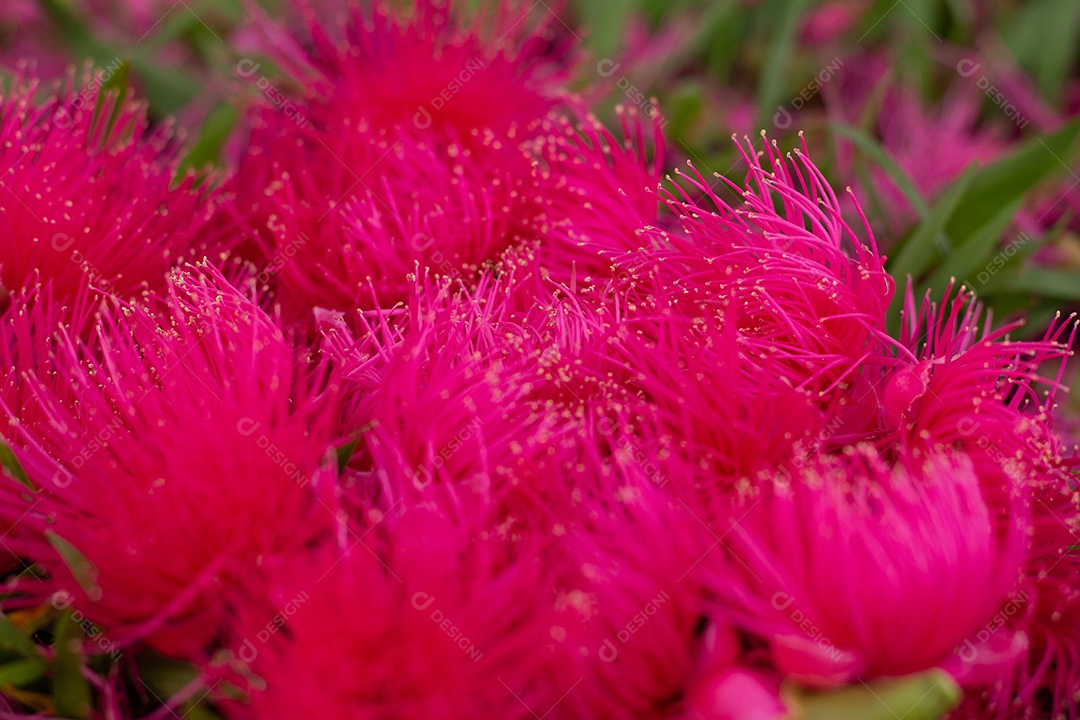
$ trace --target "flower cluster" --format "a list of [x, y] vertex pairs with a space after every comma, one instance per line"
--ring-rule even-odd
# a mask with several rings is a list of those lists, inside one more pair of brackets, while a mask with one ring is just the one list
[[[655, 112], [623, 111], [621, 128], [607, 129], [566, 85], [574, 59], [559, 28], [520, 2], [487, 13], [459, 3], [419, 0], [405, 13], [379, 1], [329, 22], [309, 9], [301, 32], [259, 20], [267, 51], [301, 89], [284, 104], [269, 94], [248, 110], [238, 164], [223, 178], [179, 174], [173, 138], [148, 128], [142, 109], [102, 86], [62, 88], [45, 100], [33, 80], [21, 77], [1, 102], [0, 242], [0, 514], [9, 630], [58, 619], [55, 644], [43, 633], [35, 662], [59, 684], [73, 644], [60, 641], [66, 617], [89, 628], [73, 645], [96, 718], [164, 717], [198, 699], [228, 720], [292, 718], [679, 718], [695, 720], [871, 716], [840, 708], [863, 688], [897, 717], [1018, 718], [1080, 717], [1080, 570], [1073, 458], [1052, 422], [1074, 328], [1059, 316], [1034, 339], [1011, 340], [1017, 324], [996, 329], [967, 289], [947, 287], [938, 299], [897, 292], [867, 221], [850, 223], [854, 198], [837, 196], [803, 144], [786, 153], [764, 136], [737, 143], [747, 171], [743, 184], [690, 171], [663, 184], [663, 125]], [[155, 674], [169, 661], [191, 669], [185, 686], [156, 693]], [[898, 331], [887, 320], [894, 299], [904, 307]], [[31, 713], [33, 692], [11, 695]]]

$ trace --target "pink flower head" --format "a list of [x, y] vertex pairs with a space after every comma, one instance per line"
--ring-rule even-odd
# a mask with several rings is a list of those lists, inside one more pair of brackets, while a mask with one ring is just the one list
[[24, 423], [48, 422], [47, 417], [35, 413], [42, 409], [34, 388], [27, 378], [33, 376], [49, 384], [49, 392], [63, 398], [65, 404], [75, 403], [77, 396], [77, 389], [59, 382], [55, 370], [60, 346], [70, 337], [83, 339], [91, 345], [96, 341], [92, 330], [95, 326], [94, 315], [102, 296], [86, 288], [71, 299], [56, 299], [51, 285], [34, 282], [28, 288], [17, 290], [8, 300], [8, 308], [0, 316], [0, 368], [4, 369], [0, 377], [0, 401]]
[[1075, 490], [1046, 482], [1034, 491], [1035, 532], [1026, 572], [1027, 578], [1025, 599], [1031, 606], [1024, 626], [1031, 638], [1031, 650], [1018, 670], [1013, 686], [1021, 702], [1040, 703], [1075, 720], [1080, 714], [1075, 700], [1080, 683], [1080, 521]]
[[0, 227], [0, 307], [10, 293], [39, 281], [52, 284], [56, 299], [73, 300], [84, 288], [92, 287], [127, 298], [147, 287], [162, 289], [168, 268], [195, 255], [213, 208], [206, 191], [195, 187], [195, 178], [190, 175], [173, 188], [176, 165], [175, 147], [167, 131], [148, 131], [144, 108], [100, 90], [100, 81], [85, 77], [81, 88], [75, 83], [41, 103], [36, 98], [40, 88], [34, 80], [17, 79], [1, 100], [0, 154], [3, 176], [0, 192], [4, 197]]
[[318, 551], [273, 562], [268, 582], [254, 582], [236, 604], [238, 617], [231, 629], [232, 660], [222, 671], [240, 678], [233, 683], [248, 688], [249, 703], [231, 702], [224, 707], [230, 720], [314, 717], [330, 719], [468, 717], [530, 718], [533, 714], [508, 688], [524, 686], [538, 669], [548, 630], [542, 610], [553, 569], [535, 561], [537, 536], [510, 540], [493, 533], [477, 533], [479, 525], [430, 505], [369, 512], [364, 529], [348, 539], [348, 549]]
[[[43, 585], [19, 585], [37, 598], [51, 591], [53, 602], [73, 603], [120, 648], [141, 638], [168, 655], [193, 656], [220, 632], [222, 589], [254, 570], [262, 553], [302, 547], [332, 530], [336, 522], [317, 497], [332, 470], [323, 466], [334, 412], [334, 390], [300, 362], [272, 319], [210, 268], [172, 275], [167, 305], [160, 315], [137, 305], [106, 306], [94, 331], [95, 347], [66, 335], [55, 346], [54, 379], [29, 374], [25, 379], [40, 406], [34, 422], [19, 422], [11, 407], [5, 409], [13, 424], [7, 432], [38, 492], [10, 482], [4, 487], [3, 519], [13, 527], [9, 544], [15, 553], [41, 565], [49, 574]], [[68, 402], [49, 389], [54, 385], [77, 388], [77, 402]]]
[[[459, 277], [469, 283], [509, 250], [536, 247], [543, 274], [567, 283], [610, 274], [610, 262], [600, 256], [601, 251], [637, 248], [639, 228], [655, 221], [657, 205], [654, 192], [663, 144], [656, 139], [655, 159], [648, 161], [642, 123], [629, 113], [620, 139], [597, 125], [557, 84], [562, 77], [541, 47], [541, 30], [533, 26], [523, 8], [501, 9], [496, 18], [469, 16], [467, 22], [436, 2], [421, 2], [412, 15], [397, 19], [379, 4], [370, 22], [355, 13], [341, 30], [344, 40], [329, 40], [337, 31], [316, 23], [311, 28], [318, 54], [304, 58], [293, 44], [279, 39], [277, 50], [295, 76], [316, 75], [305, 98], [288, 99], [289, 113], [268, 104], [255, 109], [249, 146], [233, 186], [239, 218], [253, 239], [242, 251], [257, 259], [288, 320], [310, 321], [313, 307], [348, 312], [407, 300], [414, 271]], [[383, 74], [418, 73], [388, 85]], [[473, 63], [464, 56], [480, 58], [485, 65], [460, 69], [455, 63]], [[489, 21], [510, 30], [489, 38]], [[428, 86], [454, 70], [445, 88]]]
[[[746, 351], [733, 321], [721, 327], [675, 315], [630, 322], [638, 332], [614, 345], [637, 374], [634, 384], [642, 389], [655, 408], [659, 434], [678, 455], [689, 459], [696, 472], [672, 474], [675, 491], [711, 498], [715, 492], [722, 496], [743, 480], [802, 456], [803, 451], [816, 452], [831, 435], [842, 435], [840, 426], [826, 427], [829, 420], [840, 415], [826, 415], [807, 391], [794, 388], [783, 376], [783, 367], [768, 358], [753, 358]], [[721, 499], [722, 511], [726, 510], [726, 501]]]
[[[1022, 631], [1029, 639], [1027, 650], [1009, 671], [985, 678], [978, 686], [969, 690], [965, 703], [953, 716], [958, 720], [1024, 720], [1039, 717], [1077, 718], [1080, 713], [1074, 697], [1080, 684], [1080, 520], [1074, 490], [1044, 482], [1035, 487], [1032, 494], [1033, 523], [1030, 546], [1022, 583], [999, 607], [993, 618], [980, 630], [980, 635], [1000, 645], [1003, 638]], [[983, 649], [972, 645], [961, 649], [961, 656], [975, 658]]]
[[1008, 670], [1024, 646], [1023, 637], [1003, 633], [1000, 639], [1010, 652], [959, 654], [963, 642], [974, 639], [1015, 584], [1024, 559], [1028, 523], [1022, 489], [1014, 485], [1007, 532], [1001, 533], [996, 512], [986, 504], [973, 466], [961, 455], [940, 455], [920, 460], [904, 456], [891, 468], [872, 450], [862, 445], [838, 457], [824, 457], [799, 469], [794, 478], [767, 486], [736, 504], [726, 538], [746, 581], [739, 592], [719, 591], [733, 612], [733, 621], [769, 641], [774, 663], [781, 672], [804, 684], [835, 687], [859, 679], [908, 674], [939, 666], [954, 672], [960, 681], [988, 671], [977, 663], [993, 663], [998, 674]]
[[376, 132], [396, 136], [402, 131], [431, 131], [440, 144], [452, 141], [468, 144], [512, 141], [515, 136], [526, 133], [564, 96], [565, 50], [555, 50], [554, 30], [560, 27], [550, 7], [541, 13], [526, 2], [497, 3], [469, 9], [464, 2], [445, 0], [419, 0], [407, 14], [398, 14], [387, 0], [376, 0], [364, 11], [354, 7], [334, 25], [320, 22], [314, 14], [309, 14], [305, 37], [291, 37], [268, 20], [263, 23], [274, 56], [306, 88], [308, 119], [317, 127], [370, 125]]
[[[561, 513], [551, 532], [556, 558], [568, 553], [573, 565], [556, 584], [550, 667], [555, 697], [565, 694], [551, 710], [552, 717], [569, 719], [585, 717], [662, 717], [676, 710], [697, 711], [709, 720], [727, 716], [715, 713], [720, 707], [745, 712], [780, 706], [775, 690], [765, 700], [732, 691], [731, 677], [743, 672], [741, 649], [730, 628], [722, 622], [710, 621], [695, 573], [699, 562], [714, 549], [714, 539], [699, 519], [658, 485], [650, 466], [657, 461], [640, 448], [633, 459], [617, 460], [600, 492], [589, 497], [582, 482], [574, 482], [575, 507]], [[537, 703], [542, 713], [547, 703]]]
[[[898, 364], [885, 378], [881, 401], [887, 440], [919, 452], [935, 453], [945, 449], [960, 449], [971, 458], [991, 505], [1012, 481], [1054, 476], [1060, 486], [1065, 484], [1065, 472], [1056, 449], [1057, 441], [1050, 427], [1055, 392], [1061, 385], [1061, 374], [1076, 328], [1063, 344], [1062, 338], [1070, 323], [1054, 321], [1040, 341], [1010, 341], [1007, 334], [1018, 327], [1015, 323], [991, 332], [991, 318], [980, 321], [981, 305], [971, 303], [972, 294], [962, 291], [952, 297], [950, 286], [939, 305], [926, 298], [918, 309], [909, 288], [899, 341]], [[1042, 377], [1039, 372], [1047, 363], [1058, 364], [1056, 377]]]
[[684, 193], [670, 203], [681, 216], [689, 241], [671, 237], [671, 249], [658, 249], [650, 260], [638, 262], [662, 281], [657, 308], [671, 307], [675, 312], [706, 313], [719, 324], [734, 321], [743, 351], [751, 358], [774, 360], [793, 387], [821, 392], [853, 380], [860, 366], [880, 349], [885, 312], [894, 289], [868, 228], [869, 246], [841, 218], [838, 200], [819, 170], [807, 159], [805, 147], [785, 159], [773, 143], [764, 145], [772, 169], [765, 169], [749, 141], [742, 155], [750, 170], [743, 195], [746, 207], [733, 212], [699, 175], [690, 183], [708, 197], [715, 210], [699, 206]]
[[565, 486], [550, 479], [576, 473], [587, 478], [596, 455], [610, 454], [613, 434], [641, 431], [648, 408], [622, 385], [627, 373], [608, 353], [607, 339], [616, 331], [612, 316], [599, 304], [596, 308], [571, 295], [524, 311], [517, 310], [514, 296], [515, 276], [512, 267], [498, 281], [488, 276], [474, 290], [427, 277], [417, 280], [407, 312], [382, 314], [363, 337], [386, 338], [374, 348], [367, 340], [356, 347], [333, 334], [333, 352], [338, 353], [353, 396], [348, 427], [365, 435], [352, 466], [365, 472], [373, 462], [411, 469], [412, 477], [403, 487], [386, 486], [392, 497], [410, 497], [432, 485], [456, 496], [461, 503], [514, 503], [539, 492], [565, 493]]
[[617, 109], [621, 122], [621, 137], [604, 127], [596, 117], [581, 108], [576, 109], [577, 119], [565, 118], [554, 120], [549, 134], [537, 142], [544, 169], [542, 191], [550, 198], [544, 241], [539, 250], [539, 261], [544, 275], [574, 288], [596, 282], [601, 284], [612, 276], [612, 260], [618, 256], [651, 245], [649, 229], [660, 224], [658, 189], [664, 165], [664, 141], [658, 108], [653, 104], [645, 109], [644, 118], [634, 110]]
[[[681, 693], [696, 679], [703, 684], [695, 708], [746, 703], [720, 680], [738, 668], [741, 651], [725, 629], [719, 642], [700, 640], [697, 632], [705, 609], [691, 571], [707, 545], [705, 529], [664, 494], [632, 459], [601, 473], [599, 482], [560, 474], [540, 484], [569, 491], [570, 497], [546, 496], [537, 488], [511, 515], [491, 514], [435, 492], [435, 486], [364, 512], [343, 556], [313, 554], [299, 571], [292, 562], [286, 581], [267, 594], [259, 587], [243, 602], [231, 669], [249, 677], [251, 703], [230, 710], [229, 718], [293, 717], [298, 712], [319, 712], [321, 717], [457, 717], [461, 716], [578, 718], [659, 716], [679, 709]], [[376, 460], [376, 473], [390, 486], [410, 484], [413, 469]]]
[[681, 216], [688, 239], [673, 233], [653, 232], [653, 248], [624, 256], [620, 263], [635, 310], [629, 322], [641, 347], [623, 343], [626, 360], [641, 374], [636, 383], [659, 407], [663, 430], [681, 443], [714, 480], [738, 481], [786, 462], [803, 450], [816, 452], [824, 441], [834, 445], [863, 434], [876, 423], [877, 399], [872, 387], [885, 343], [884, 318], [893, 287], [873, 244], [864, 245], [841, 218], [835, 195], [802, 152], [786, 161], [771, 144], [766, 148], [773, 169], [767, 171], [751, 149], [743, 153], [750, 170], [743, 211], [732, 211], [699, 176], [692, 184], [708, 196], [715, 210], [703, 208], [685, 196], [670, 203]]

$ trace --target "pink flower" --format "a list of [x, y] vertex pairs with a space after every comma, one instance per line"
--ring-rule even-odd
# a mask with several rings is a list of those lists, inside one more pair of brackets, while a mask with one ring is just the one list
[[531, 711], [507, 689], [524, 685], [536, 673], [547, 631], [541, 608], [551, 569], [528, 559], [535, 554], [535, 536], [512, 541], [493, 535], [473, 536], [474, 526], [437, 508], [419, 507], [385, 513], [372, 510], [362, 529], [349, 537], [347, 549], [319, 551], [270, 563], [270, 586], [254, 582], [236, 603], [236, 622], [229, 628], [234, 650], [231, 663], [220, 670], [249, 692], [250, 703], [230, 702], [225, 707], [229, 720], [311, 717], [344, 718], [532, 717]]
[[594, 305], [582, 297], [568, 296], [520, 310], [515, 295], [519, 275], [511, 264], [497, 280], [488, 274], [474, 289], [427, 277], [417, 279], [407, 310], [367, 314], [370, 330], [357, 342], [341, 327], [328, 331], [330, 352], [339, 358], [350, 397], [344, 436], [361, 429], [366, 436], [351, 464], [359, 471], [370, 471], [372, 463], [409, 469], [410, 480], [400, 486], [383, 486], [392, 499], [409, 498], [432, 485], [450, 492], [464, 505], [529, 501], [541, 486], [554, 493], [561, 492], [551, 478], [588, 477], [602, 457], [612, 452], [615, 433], [645, 431], [647, 407], [623, 386], [629, 371], [608, 355], [608, 339], [618, 330], [612, 314], [602, 305]]
[[[296, 79], [309, 78], [309, 90], [302, 99], [286, 96], [253, 110], [251, 138], [233, 186], [236, 215], [251, 237], [238, 251], [264, 265], [263, 276], [289, 321], [310, 322], [314, 307], [352, 313], [359, 307], [390, 306], [409, 297], [412, 273], [428, 271], [472, 283], [507, 252], [535, 248], [542, 275], [572, 285], [610, 276], [610, 262], [602, 253], [637, 248], [640, 228], [655, 221], [657, 206], [654, 190], [662, 160], [662, 143], [654, 120], [655, 157], [648, 157], [643, 122], [628, 114], [621, 139], [599, 126], [561, 86], [560, 55], [549, 52], [547, 26], [535, 27], [525, 8], [501, 9], [490, 28], [484, 16], [461, 16], [437, 3], [422, 2], [414, 14], [398, 18], [379, 4], [371, 21], [353, 13], [342, 28], [311, 21], [314, 51], [308, 52], [268, 24], [278, 54]], [[383, 75], [408, 72], [399, 82], [387, 83]]]
[[872, 450], [860, 446], [836, 458], [823, 458], [799, 468], [793, 477], [749, 494], [734, 507], [729, 533], [731, 551], [746, 581], [743, 592], [718, 591], [733, 613], [732, 621], [769, 640], [773, 661], [783, 674], [808, 685], [831, 687], [861, 679], [908, 674], [939, 666], [954, 671], [962, 683], [967, 676], [988, 671], [977, 664], [992, 662], [997, 673], [1007, 672], [1025, 646], [1021, 635], [1006, 641], [1013, 650], [997, 655], [975, 652], [967, 665], [956, 660], [962, 644], [974, 638], [1014, 586], [1024, 558], [1028, 524], [1021, 487], [1013, 487], [1010, 521], [1003, 529], [995, 511], [986, 504], [974, 468], [963, 456], [940, 455], [920, 460], [904, 456], [891, 468]]
[[[1080, 566], [1077, 553], [1080, 546], [1080, 515], [1077, 511], [1074, 490], [1042, 481], [1033, 491], [1033, 523], [1031, 544], [1021, 586], [1005, 600], [980, 634], [999, 645], [1003, 638], [1020, 631], [1029, 638], [1028, 648], [1010, 672], [986, 678], [968, 693], [964, 704], [952, 717], [956, 719], [1024, 720], [1036, 717], [1058, 717], [1074, 719], [1079, 715], [1074, 697], [1080, 684]], [[965, 655], [975, 657], [976, 648], [962, 648]]]
[[149, 131], [142, 106], [98, 94], [99, 81], [86, 77], [81, 88], [75, 85], [40, 103], [36, 98], [41, 88], [32, 80], [19, 79], [0, 101], [3, 118], [0, 124], [3, 206], [0, 227], [0, 306], [9, 293], [37, 282], [51, 283], [56, 299], [73, 299], [87, 286], [129, 298], [144, 288], [162, 289], [168, 269], [184, 259], [192, 259], [207, 239], [206, 227], [214, 205], [206, 188], [197, 188], [191, 175], [172, 187], [177, 165], [175, 148], [168, 131]]
[[[938, 104], [927, 104], [914, 88], [893, 84], [889, 79], [889, 60], [882, 55], [864, 54], [845, 61], [845, 74], [836, 88], [826, 86], [823, 92], [830, 116], [851, 124], [860, 124], [870, 103], [878, 103], [876, 132], [883, 147], [924, 198], [930, 201], [959, 177], [963, 170], [973, 163], [987, 164], [1006, 151], [1007, 143], [999, 130], [978, 122], [982, 97], [973, 80], [958, 78]], [[841, 145], [838, 159], [841, 174], [852, 179], [852, 184], [866, 203], [870, 197], [878, 198], [877, 208], [889, 235], [899, 237], [917, 217], [906, 197], [885, 171], [876, 167], [871, 170], [871, 187], [856, 181], [852, 167], [852, 145]]]
[[408, 276], [419, 264], [443, 275], [467, 275], [542, 229], [541, 206], [532, 164], [523, 145], [537, 134], [540, 123], [563, 93], [557, 65], [545, 56], [545, 26], [537, 27], [527, 8], [503, 6], [490, 18], [427, 0], [401, 18], [380, 2], [369, 19], [356, 9], [338, 27], [310, 18], [307, 41], [289, 37], [267, 20], [262, 24], [272, 39], [273, 52], [307, 91], [302, 99], [279, 94], [282, 109], [269, 102], [253, 110], [251, 139], [234, 183], [239, 216], [250, 232], [288, 319], [308, 320], [314, 306], [347, 311], [370, 302], [372, 288], [381, 302], [391, 304], [408, 296]]
[[[285, 560], [269, 592], [257, 585], [236, 605], [241, 615], [223, 672], [248, 680], [251, 703], [229, 705], [229, 718], [273, 718], [315, 712], [321, 717], [405, 717], [456, 716], [577, 718], [658, 716], [680, 709], [680, 693], [694, 681], [701, 685], [691, 706], [713, 720], [717, 706], [746, 710], [746, 696], [734, 693], [742, 650], [728, 630], [713, 627], [706, 642], [697, 637], [703, 609], [700, 592], [690, 573], [700, 555], [701, 527], [635, 471], [627, 469], [598, 484], [562, 475], [547, 479], [551, 490], [571, 488], [572, 500], [536, 487], [531, 502], [505, 518], [430, 492], [418, 501], [398, 500], [385, 509], [369, 508], [345, 542], [347, 550], [316, 553], [298, 563]], [[377, 465], [378, 475], [389, 485], [409, 484], [412, 472], [404, 466]], [[781, 703], [763, 682], [757, 705], [777, 708]]]
[[[1080, 716], [1075, 700], [1080, 684], [1080, 534], [1080, 514], [1077, 510], [1075, 490], [1045, 481], [1035, 489], [1033, 502], [1035, 525], [1022, 600], [1003, 610], [1024, 615], [1021, 625], [1031, 637], [1030, 650], [1012, 677], [1003, 686], [1012, 690], [1021, 703], [1041, 704], [1071, 719]], [[1016, 605], [1027, 605], [1018, 610]]]
[[659, 407], [664, 429], [691, 450], [692, 464], [708, 465], [710, 472], [734, 482], [789, 460], [799, 443], [806, 447], [862, 436], [877, 422], [877, 401], [872, 385], [885, 347], [884, 316], [894, 288], [870, 235], [868, 245], [841, 219], [838, 200], [804, 152], [786, 160], [775, 146], [765, 145], [770, 169], [764, 168], [751, 147], [742, 152], [750, 170], [743, 195], [747, 205], [736, 212], [726, 205], [700, 176], [691, 183], [710, 199], [705, 207], [685, 197], [670, 202], [680, 215], [686, 235], [650, 231], [652, 247], [644, 252], [628, 253], [618, 262], [635, 310], [628, 321], [637, 336], [623, 348], [627, 362], [640, 371], [639, 385]]
[[622, 125], [620, 134], [611, 133], [595, 116], [581, 108], [574, 109], [578, 119], [553, 120], [550, 135], [540, 140], [538, 154], [545, 169], [539, 191], [551, 200], [545, 214], [544, 239], [538, 250], [541, 274], [574, 289], [594, 283], [602, 284], [612, 276], [612, 261], [620, 255], [633, 252], [650, 244], [649, 228], [663, 224], [660, 214], [658, 190], [665, 159], [665, 147], [658, 106], [652, 105], [644, 109], [645, 118], [633, 110], [617, 109]]
[[[270, 317], [210, 268], [172, 276], [168, 300], [160, 315], [139, 305], [106, 305], [94, 330], [95, 345], [62, 334], [55, 345], [54, 378], [29, 375], [25, 379], [41, 409], [21, 423], [11, 407], [5, 409], [13, 424], [5, 434], [11, 439], [37, 492], [8, 481], [0, 514], [13, 528], [8, 544], [16, 554], [38, 563], [49, 573], [45, 583], [20, 585], [33, 597], [74, 604], [120, 648], [142, 638], [167, 655], [195, 656], [217, 636], [223, 617], [222, 589], [256, 569], [262, 554], [301, 547], [333, 532], [336, 520], [319, 499], [332, 469], [324, 465], [334, 411], [334, 390], [318, 372], [304, 367]], [[77, 388], [75, 403], [50, 388], [54, 386]]]
[[[926, 299], [917, 307], [910, 289], [907, 296], [897, 356], [898, 364], [885, 378], [882, 397], [885, 440], [920, 453], [936, 453], [945, 450], [961, 450], [969, 456], [983, 485], [989, 504], [1000, 507], [1004, 490], [1014, 482], [1064, 484], [1067, 476], [1056, 449], [1058, 442], [1051, 428], [1053, 404], [1064, 362], [1075, 335], [1075, 327], [1064, 344], [1061, 340], [1070, 323], [1054, 321], [1041, 341], [1009, 341], [1008, 335], [1016, 323], [991, 332], [991, 319], [980, 320], [982, 306], [971, 303], [971, 294], [962, 291], [953, 296], [949, 287], [939, 304]], [[1039, 373], [1045, 364], [1057, 365], [1057, 376], [1045, 378]]]
[[398, 14], [387, 0], [377, 0], [367, 13], [353, 8], [333, 27], [310, 15], [304, 33], [292, 37], [267, 18], [262, 24], [270, 49], [291, 75], [304, 81], [312, 123], [318, 127], [368, 124], [378, 133], [431, 129], [440, 144], [455, 141], [469, 146], [509, 140], [519, 133], [528, 134], [566, 92], [563, 88], [567, 50], [553, 50], [552, 39], [558, 24], [551, 11], [534, 12], [535, 8], [524, 2], [503, 3], [482, 9], [467, 8], [461, 3], [420, 0], [408, 14]]
[[812, 9], [803, 19], [800, 34], [802, 42], [812, 46], [825, 45], [836, 41], [856, 24], [865, 11], [863, 0], [832, 0]]

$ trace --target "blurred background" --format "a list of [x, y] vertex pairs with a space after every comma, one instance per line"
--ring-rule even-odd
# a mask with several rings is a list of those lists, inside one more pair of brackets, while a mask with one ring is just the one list
[[[1080, 0], [989, 1], [985, 0], [583, 0], [535, 0], [530, 10], [547, 16], [556, 40], [575, 46], [580, 54], [575, 84], [606, 121], [614, 122], [618, 105], [649, 115], [654, 97], [667, 144], [665, 163], [671, 171], [689, 161], [708, 179], [717, 174], [741, 181], [732, 134], [751, 136], [760, 149], [762, 129], [785, 150], [798, 145], [801, 131], [814, 159], [837, 188], [852, 188], [900, 285], [910, 279], [919, 294], [932, 287], [939, 294], [953, 277], [976, 291], [998, 320], [1022, 313], [1030, 319], [1024, 332], [1037, 334], [1056, 310], [1080, 307]], [[0, 63], [9, 74], [28, 63], [44, 78], [63, 78], [90, 60], [102, 82], [129, 84], [148, 102], [154, 122], [175, 122], [186, 136], [187, 167], [220, 164], [245, 106], [263, 92], [245, 68], [260, 63], [259, 77], [275, 71], [261, 54], [251, 19], [257, 3], [234, 0], [3, 0], [0, 16]], [[274, 17], [299, 17], [296, 0], [262, 0], [258, 4]], [[345, 0], [308, 0], [322, 12], [335, 12]], [[853, 203], [848, 203], [851, 223], [862, 223]], [[280, 77], [273, 85], [287, 90], [289, 81]]]

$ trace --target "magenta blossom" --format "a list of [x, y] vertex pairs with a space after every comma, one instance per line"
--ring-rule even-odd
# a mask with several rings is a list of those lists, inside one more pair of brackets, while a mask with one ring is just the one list
[[[935, 667], [949, 669], [960, 679], [1008, 670], [1027, 643], [1022, 635], [1002, 633], [990, 653], [983, 649], [961, 654], [1015, 584], [1024, 558], [1028, 526], [1021, 487], [1012, 488], [1012, 522], [1002, 536], [993, 510], [987, 506], [972, 466], [963, 456], [939, 456], [921, 461], [904, 458], [891, 468], [874, 452], [862, 446], [833, 459], [815, 461], [736, 503], [729, 531], [731, 551], [745, 575], [745, 593], [717, 592], [728, 603], [736, 623], [769, 640], [774, 663], [786, 675], [808, 685], [831, 687], [861, 679], [908, 674]], [[990, 671], [977, 665], [992, 662]]]
[[177, 164], [176, 149], [168, 131], [149, 131], [143, 107], [99, 91], [100, 80], [88, 76], [41, 103], [35, 98], [42, 89], [32, 80], [16, 80], [0, 101], [2, 105], [0, 160], [5, 175], [0, 191], [4, 196], [0, 229], [0, 308], [11, 292], [40, 282], [52, 284], [55, 298], [71, 300], [88, 286], [129, 299], [143, 288], [162, 289], [168, 269], [183, 260], [198, 259], [214, 203], [205, 187], [197, 188], [191, 175], [174, 185]]
[[[208, 268], [172, 276], [167, 304], [159, 315], [138, 305], [106, 305], [95, 328], [96, 347], [64, 334], [56, 345], [55, 379], [28, 374], [25, 379], [40, 407], [27, 422], [19, 422], [11, 407], [5, 409], [13, 424], [4, 434], [17, 449], [36, 492], [9, 481], [4, 490], [3, 519], [13, 527], [8, 544], [16, 554], [37, 563], [49, 573], [45, 582], [20, 584], [33, 597], [71, 604], [93, 620], [118, 647], [144, 639], [161, 652], [194, 657], [216, 637], [223, 621], [222, 589], [255, 570], [262, 553], [300, 547], [332, 532], [337, 522], [319, 499], [330, 469], [325, 462], [334, 408], [333, 391], [299, 361], [272, 319]], [[50, 390], [55, 384], [78, 389], [77, 403]]]
[[237, 603], [237, 620], [230, 628], [232, 660], [218, 671], [238, 677], [233, 683], [248, 687], [249, 703], [231, 702], [225, 706], [229, 720], [291, 718], [315, 715], [326, 719], [384, 718], [472, 717], [529, 718], [533, 714], [508, 688], [522, 686], [536, 671], [547, 631], [540, 588], [548, 587], [550, 568], [526, 559], [535, 553], [534, 538], [510, 540], [493, 535], [473, 536], [474, 526], [434, 507], [417, 507], [382, 513], [373, 510], [346, 547], [269, 560], [268, 583], [253, 582]]

